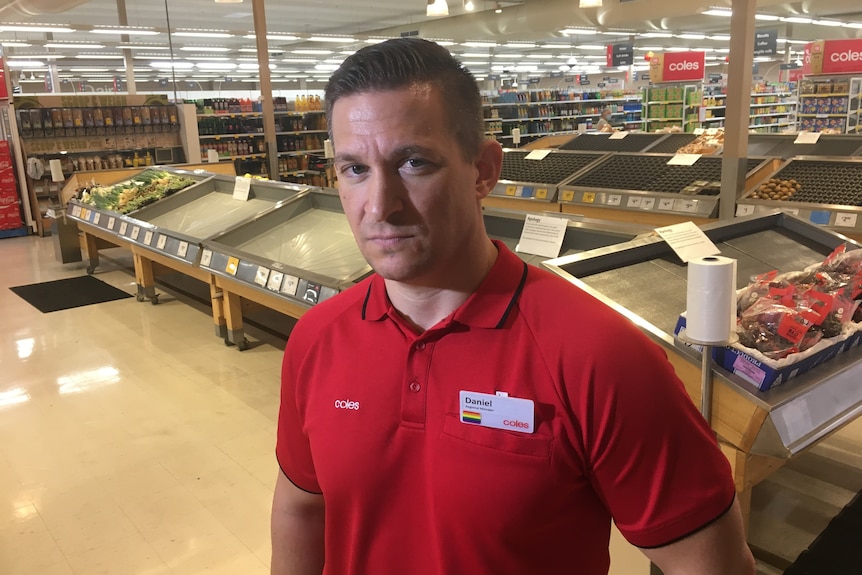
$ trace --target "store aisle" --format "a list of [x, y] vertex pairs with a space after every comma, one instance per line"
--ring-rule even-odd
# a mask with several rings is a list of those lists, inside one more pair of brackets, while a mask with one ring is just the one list
[[[128, 299], [43, 315], [7, 289], [11, 286], [83, 275], [83, 264], [61, 265], [54, 260], [52, 240], [32, 237], [0, 240], [0, 489], [5, 501], [0, 516], [0, 572], [4, 575], [194, 575], [199, 574], [252, 575], [269, 573], [269, 504], [277, 468], [273, 457], [281, 348], [263, 343], [242, 353], [227, 347], [213, 335], [210, 317], [189, 305], [166, 297], [158, 307]], [[855, 422], [765, 482], [755, 492], [751, 541], [790, 562], [862, 486], [862, 423]], [[648, 575], [647, 560], [614, 531], [611, 575]], [[106, 260], [98, 278], [132, 294], [135, 289], [133, 274]], [[781, 571], [761, 566], [762, 575], [777, 575]]]

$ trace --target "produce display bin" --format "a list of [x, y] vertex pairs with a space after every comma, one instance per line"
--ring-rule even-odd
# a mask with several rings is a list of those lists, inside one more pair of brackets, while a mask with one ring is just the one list
[[758, 186], [753, 186], [738, 200], [737, 215], [745, 215], [765, 213], [778, 208], [815, 224], [824, 226], [857, 240], [862, 240], [862, 157], [849, 158], [839, 157], [803, 157], [787, 160], [776, 170], [765, 177], [763, 181], [774, 178], [785, 180], [796, 180], [802, 188], [787, 200], [778, 201], [752, 198]]
[[217, 286], [224, 291], [228, 341], [243, 346], [244, 342], [240, 298], [245, 298], [297, 318], [312, 306], [329, 298], [370, 274], [371, 268], [358, 250], [336, 191], [316, 188], [301, 193], [272, 210], [259, 215], [250, 221], [202, 242], [200, 267], [214, 273]]
[[623, 152], [643, 152], [665, 139], [668, 134], [654, 133], [627, 133], [621, 138], [614, 137], [609, 133], [588, 133], [581, 134], [560, 146], [560, 150], [580, 151]]
[[676, 154], [679, 149], [693, 142], [698, 136], [692, 133], [672, 133], [663, 138], [647, 148], [645, 151], [651, 153], [659, 153]]
[[748, 155], [777, 157], [785, 160], [799, 156], [857, 156], [862, 154], [862, 136], [842, 134], [823, 134], [816, 144], [795, 144], [798, 134], [750, 134], [748, 142]]
[[603, 158], [605, 154], [594, 152], [574, 152], [544, 151], [548, 154], [540, 159], [527, 159], [531, 151], [515, 149], [504, 149], [500, 180], [484, 202], [486, 207], [512, 209], [528, 211], [545, 211], [557, 201], [558, 186]]
[[[570, 217], [559, 256], [569, 255], [597, 248], [629, 241], [640, 235], [652, 232], [651, 228], [640, 225]], [[527, 214], [523, 212], [485, 208], [482, 214], [488, 234], [491, 238], [502, 241], [515, 252], [521, 236]], [[545, 257], [516, 252], [523, 261], [538, 266], [548, 258]], [[561, 213], [544, 213], [544, 215], [561, 218]]]
[[[717, 218], [722, 168], [722, 158], [714, 156], [702, 156], [691, 166], [668, 164], [675, 156], [666, 154], [619, 154], [610, 155], [560, 187], [560, 201], [563, 212], [583, 214], [590, 217], [647, 223], [658, 227], [690, 220], [700, 224]], [[759, 180], [772, 169], [772, 161], [765, 158], [748, 158], [746, 170], [747, 181]]]
[[[749, 509], [751, 488], [793, 457], [862, 413], [862, 347], [857, 346], [765, 393], [744, 378], [715, 366], [717, 380], [711, 401], [712, 425], [733, 468], [737, 488], [746, 517]], [[688, 392], [697, 405], [702, 401], [699, 351], [676, 341], [673, 335], [678, 318], [686, 306], [687, 268], [661, 238], [651, 237], [544, 262], [549, 269], [603, 301], [632, 321], [652, 339], [665, 348]], [[774, 211], [767, 215], [746, 217], [703, 226], [705, 233], [725, 255], [738, 261], [737, 287], [745, 287], [752, 276], [773, 270], [793, 271], [821, 261], [847, 238], [784, 213]], [[848, 249], [859, 249], [860, 245], [851, 241]]]

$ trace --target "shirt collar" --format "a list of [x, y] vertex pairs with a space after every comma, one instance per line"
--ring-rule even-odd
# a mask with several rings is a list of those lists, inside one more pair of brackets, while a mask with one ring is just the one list
[[[452, 314], [451, 321], [478, 328], [502, 328], [520, 296], [527, 278], [527, 265], [504, 244], [496, 240], [492, 240], [498, 251], [498, 255], [494, 264], [476, 291]], [[369, 321], [381, 321], [391, 314], [397, 313], [389, 300], [383, 278], [375, 273], [369, 282], [362, 310], [362, 319]]]

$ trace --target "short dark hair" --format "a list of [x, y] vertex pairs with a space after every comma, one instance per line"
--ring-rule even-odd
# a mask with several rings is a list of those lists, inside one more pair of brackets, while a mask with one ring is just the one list
[[362, 93], [400, 89], [416, 84], [429, 84], [439, 88], [445, 104], [450, 126], [458, 141], [462, 152], [467, 159], [472, 159], [477, 155], [484, 137], [484, 127], [481, 96], [475, 79], [471, 73], [443, 47], [433, 42], [417, 38], [397, 38], [363, 48], [347, 58], [331, 77], [325, 91], [326, 114], [332, 138], [332, 113], [334, 105], [340, 98]]

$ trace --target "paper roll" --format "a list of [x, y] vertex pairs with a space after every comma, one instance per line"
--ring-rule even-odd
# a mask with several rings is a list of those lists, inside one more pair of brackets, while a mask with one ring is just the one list
[[687, 309], [686, 316], [686, 336], [693, 341], [708, 344], [718, 344], [727, 342], [735, 328], [736, 318], [736, 260], [720, 256], [707, 256], [688, 261]]
[[61, 182], [65, 180], [62, 167], [61, 161], [58, 159], [52, 159], [49, 161], [49, 165], [52, 178], [52, 181], [57, 182]]

